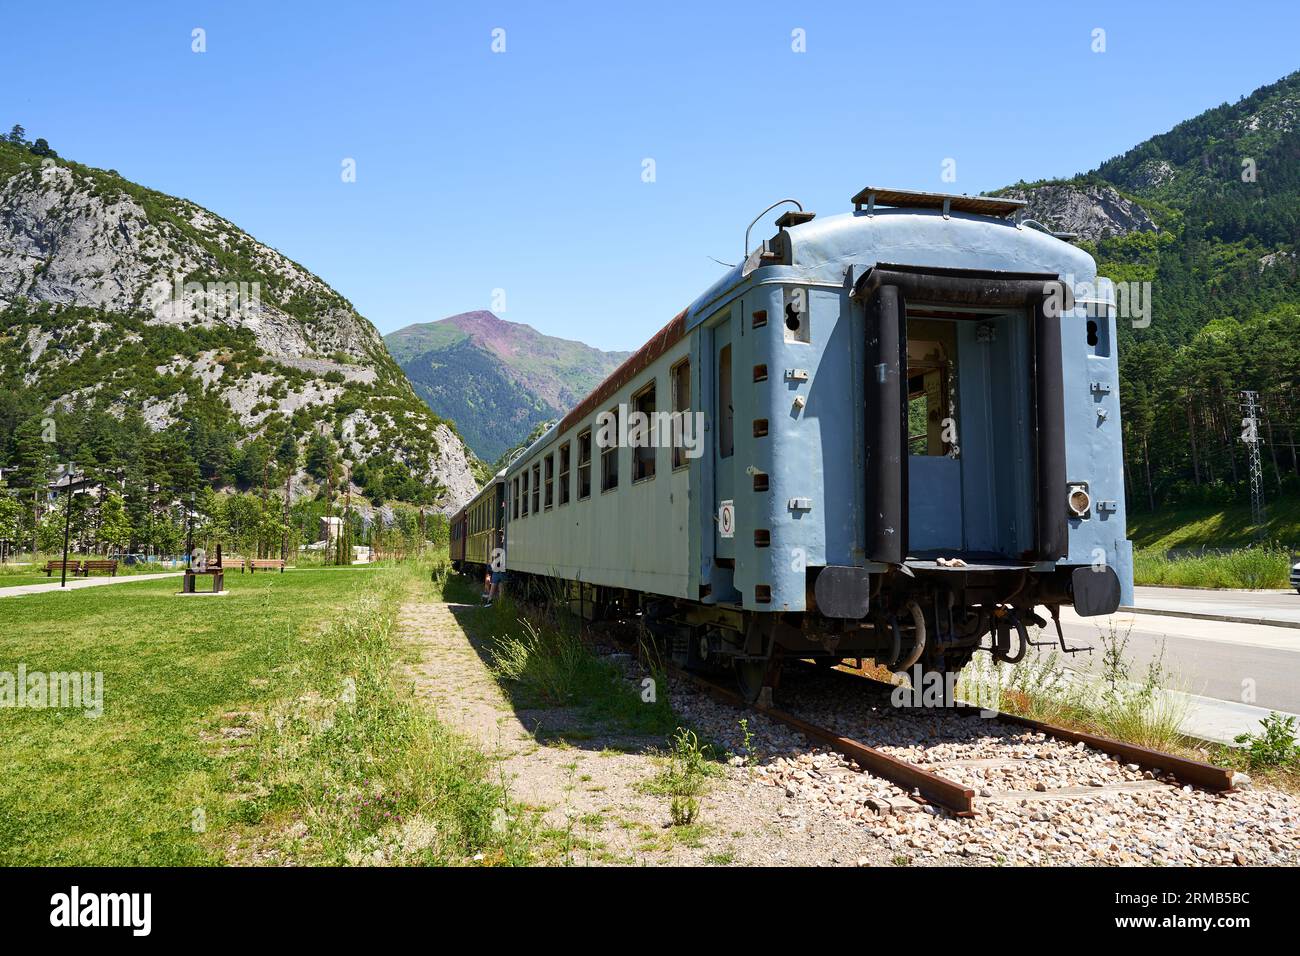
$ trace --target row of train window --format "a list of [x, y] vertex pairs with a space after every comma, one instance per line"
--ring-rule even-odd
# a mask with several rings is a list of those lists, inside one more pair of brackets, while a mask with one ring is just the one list
[[495, 526], [492, 513], [492, 497], [488, 496], [482, 501], [471, 506], [467, 516], [467, 534], [475, 534], [493, 530]]
[[[572, 441], [565, 441], [553, 452], [534, 462], [510, 481], [510, 518], [516, 519], [570, 503], [573, 471], [570, 466]], [[600, 489], [602, 493], [617, 489], [620, 480], [618, 451], [623, 428], [620, 406], [606, 412], [607, 427], [598, 430], [598, 434], [614, 430], [614, 441], [595, 440], [600, 454]], [[586, 428], [576, 436], [576, 498], [580, 501], [589, 498], [592, 492], [593, 429]], [[684, 359], [670, 368], [670, 384], [673, 414], [682, 423], [690, 410], [690, 362]], [[632, 447], [632, 483], [652, 479], [656, 472], [656, 441], [647, 441]], [[632, 409], [653, 421], [657, 410], [656, 383], [652, 381], [632, 396]], [[681, 430], [675, 430], [672, 439], [672, 464], [674, 469], [686, 467], [688, 460]]]

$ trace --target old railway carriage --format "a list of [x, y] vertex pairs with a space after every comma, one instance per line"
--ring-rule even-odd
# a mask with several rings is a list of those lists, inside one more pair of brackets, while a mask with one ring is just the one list
[[[1000, 659], [1018, 660], [1033, 625], [1066, 642], [1051, 620], [1063, 604], [1085, 615], [1109, 613], [1131, 592], [1131, 547], [1125, 534], [1115, 323], [1109, 287], [1088, 254], [1030, 222], [1016, 222], [1017, 201], [871, 189], [854, 196], [854, 212], [820, 219], [801, 211], [780, 216], [777, 231], [673, 320], [513, 463], [485, 496], [504, 505], [507, 565], [513, 582], [561, 581], [584, 614], [637, 616], [687, 664], [733, 668], [745, 693], [755, 695], [784, 657], [871, 657], [893, 668], [960, 668], [981, 646]], [[699, 412], [702, 444], [662, 442], [656, 447], [602, 446], [600, 415], [638, 412]]]
[[504, 470], [496, 475], [478, 493], [473, 500], [452, 515], [449, 525], [449, 549], [453, 567], [459, 571], [483, 574], [492, 563], [493, 552], [501, 549], [504, 514]]

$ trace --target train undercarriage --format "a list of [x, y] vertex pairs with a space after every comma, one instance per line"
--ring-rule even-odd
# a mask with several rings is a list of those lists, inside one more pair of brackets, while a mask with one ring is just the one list
[[1087, 648], [1069, 645], [1060, 626], [1059, 608], [1071, 604], [1082, 614], [1110, 613], [1118, 602], [1119, 582], [1110, 568], [1064, 567], [1040, 572], [1029, 566], [966, 565], [952, 568], [921, 561], [872, 576], [869, 610], [860, 619], [830, 618], [815, 608], [815, 588], [809, 588], [811, 610], [798, 612], [756, 612], [729, 605], [712, 604], [536, 576], [511, 574], [511, 588], [523, 599], [564, 605], [588, 621], [620, 621], [641, 626], [664, 656], [683, 668], [705, 672], [731, 672], [743, 698], [756, 701], [765, 686], [776, 686], [784, 661], [810, 659], [829, 667], [848, 659], [867, 659], [893, 672], [955, 674], [979, 651], [988, 652], [995, 661], [1015, 663], [1023, 659], [1031, 644], [1053, 644], [1070, 654]]

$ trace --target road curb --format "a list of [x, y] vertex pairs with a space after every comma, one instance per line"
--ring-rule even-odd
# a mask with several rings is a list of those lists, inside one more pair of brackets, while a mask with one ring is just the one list
[[1121, 612], [1159, 616], [1230, 623], [1300, 629], [1300, 621], [1244, 617], [1196, 612], [1120, 606], [1116, 611]]

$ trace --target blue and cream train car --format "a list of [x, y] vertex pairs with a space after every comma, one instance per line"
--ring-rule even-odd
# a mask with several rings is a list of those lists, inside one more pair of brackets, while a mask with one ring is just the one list
[[[755, 695], [783, 657], [870, 657], [892, 668], [959, 669], [980, 646], [1003, 660], [1022, 656], [1029, 626], [1047, 627], [1063, 604], [1084, 615], [1108, 614], [1131, 594], [1131, 545], [1126, 539], [1113, 296], [1088, 253], [1015, 216], [1022, 205], [1014, 200], [868, 189], [854, 197], [854, 212], [820, 219], [801, 211], [781, 215], [777, 232], [713, 285], [512, 463], [485, 496], [502, 509], [511, 585], [547, 578], [562, 582], [583, 612], [636, 617], [668, 643], [681, 662], [732, 668], [746, 694]], [[673, 412], [687, 425], [654, 443], [611, 422]]]

